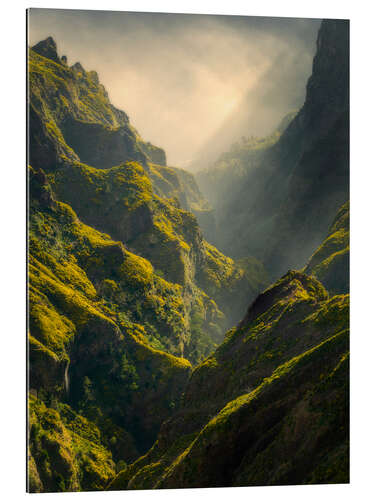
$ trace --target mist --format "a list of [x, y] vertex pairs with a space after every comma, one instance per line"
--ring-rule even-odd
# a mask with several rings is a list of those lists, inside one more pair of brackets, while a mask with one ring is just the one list
[[167, 154], [168, 164], [188, 168], [195, 159], [213, 157], [242, 135], [264, 135], [272, 131], [284, 114], [302, 105], [307, 81], [310, 74], [320, 19], [306, 19], [192, 15], [38, 9], [31, 9], [29, 19], [29, 46], [51, 35], [57, 43], [59, 55], [67, 55], [69, 66], [79, 61], [86, 70], [96, 70], [114, 105], [127, 113], [132, 123], [144, 139], [164, 148]]

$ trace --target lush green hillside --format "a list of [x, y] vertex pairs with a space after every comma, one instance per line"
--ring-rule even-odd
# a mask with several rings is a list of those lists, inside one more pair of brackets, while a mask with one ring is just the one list
[[[47, 173], [48, 179], [59, 200], [69, 204], [83, 222], [111, 236], [150, 261], [159, 275], [194, 292], [185, 295], [186, 301], [193, 307], [192, 295], [197, 296], [202, 292], [194, 291], [201, 275], [207, 275], [212, 269], [211, 255], [206, 250], [197, 221], [189, 211], [203, 217], [209, 212], [209, 208], [199, 191], [193, 177], [184, 171], [155, 163], [155, 155], [166, 157], [156, 148], [143, 142], [139, 135], [130, 124], [127, 115], [111, 105], [106, 92], [94, 72], [86, 72], [78, 62], [70, 68], [58, 58], [54, 41], [48, 38], [30, 50], [30, 164], [35, 169], [41, 168]], [[224, 329], [241, 317], [249, 299], [259, 291], [259, 287], [252, 284], [238, 265], [223, 257], [215, 261], [216, 272], [231, 276], [231, 289], [237, 288], [237, 297], [227, 295], [221, 302], [222, 290], [217, 291], [218, 306], [227, 317], [222, 323]], [[47, 49], [50, 59], [41, 56], [42, 51]], [[95, 148], [104, 156], [104, 164], [99, 158]], [[233, 311], [232, 304], [239, 301], [239, 306]], [[87, 127], [87, 137], [80, 127]], [[86, 148], [89, 153], [82, 155], [82, 148]], [[112, 143], [116, 135], [116, 148]], [[216, 301], [215, 292], [211, 297]]]
[[318, 34], [317, 49], [313, 64], [312, 74], [307, 84], [305, 104], [287, 126], [288, 118], [281, 128], [279, 136], [275, 134], [263, 140], [245, 139], [225, 154], [210, 168], [205, 168], [197, 177], [199, 186], [214, 208], [217, 232], [211, 242], [232, 257], [239, 258], [251, 256], [260, 259], [275, 279], [289, 269], [302, 267], [325, 236], [339, 207], [349, 199], [349, 22], [339, 20], [324, 20]]
[[116, 489], [199, 487], [348, 482], [348, 295], [330, 296], [316, 279], [292, 270], [255, 300], [244, 319], [237, 328], [230, 330], [221, 346], [193, 371], [179, 411], [163, 425], [156, 442], [148, 453], [116, 476], [109, 488]]
[[248, 270], [206, 243], [192, 210], [198, 213], [209, 209], [190, 174], [167, 166], [163, 150], [143, 141], [130, 123], [126, 114], [113, 107], [95, 72], [86, 72], [78, 62], [70, 68], [58, 55], [54, 41], [50, 37], [29, 51], [29, 240], [29, 291], [30, 427], [30, 490], [35, 491], [102, 489], [122, 463], [134, 460], [151, 446], [162, 423], [177, 410], [193, 364], [205, 357], [223, 337], [225, 329], [241, 317], [249, 300], [264, 286], [266, 277], [252, 281]]
[[[117, 474], [110, 484], [109, 489], [129, 489], [331, 483], [344, 483], [349, 481], [349, 297], [346, 293], [349, 275], [346, 265], [341, 267], [340, 256], [349, 252], [348, 237], [349, 204], [347, 202], [338, 212], [328, 236], [310, 259], [304, 271], [290, 271], [257, 297], [238, 326], [228, 331], [222, 344], [192, 372], [179, 409], [161, 428], [157, 440], [147, 454]], [[329, 292], [317, 278], [307, 274], [317, 274], [327, 285]]]
[[[56, 420], [64, 402], [89, 421], [87, 425], [100, 427], [97, 440], [111, 460], [132, 460], [150, 445], [162, 421], [172, 413], [188, 378], [191, 365], [185, 358], [171, 356], [167, 351], [180, 351], [186, 330], [184, 320], [184, 304], [181, 286], [167, 282], [155, 273], [150, 262], [126, 250], [123, 244], [81, 222], [70, 206], [55, 200], [45, 175], [30, 168], [30, 197], [29, 316], [30, 339], [29, 344], [30, 389], [39, 398], [32, 409], [43, 433], [50, 431], [37, 412], [47, 406], [46, 411], [54, 410], [53, 416]], [[53, 465], [55, 459], [42, 440], [36, 443], [36, 434], [31, 433], [31, 451], [38, 471]], [[65, 485], [74, 489], [87, 488], [87, 483], [80, 482], [66, 471], [67, 477], [61, 472]], [[42, 479], [43, 489], [49, 491], [60, 486], [46, 475], [46, 481]], [[56, 453], [64, 454], [57, 444], [62, 440], [56, 438]], [[92, 443], [87, 442], [90, 451]]]

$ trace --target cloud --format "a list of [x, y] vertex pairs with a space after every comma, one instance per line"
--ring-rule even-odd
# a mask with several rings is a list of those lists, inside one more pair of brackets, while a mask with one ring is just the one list
[[[170, 164], [184, 165], [215, 136], [215, 132], [228, 123], [235, 125], [228, 130], [228, 138], [239, 130], [240, 134], [259, 133], [272, 128], [284, 109], [288, 111], [302, 102], [307, 78], [310, 72], [319, 21], [301, 19], [192, 15], [31, 9], [29, 20], [29, 40], [30, 46], [51, 34], [55, 38], [60, 55], [67, 54], [69, 65], [79, 60], [86, 69], [98, 71], [101, 82], [105, 85], [114, 104], [127, 112], [133, 124], [145, 139], [165, 148]], [[256, 108], [258, 116], [264, 115], [258, 122], [260, 126], [249, 123], [247, 118], [236, 119], [232, 116], [245, 108]], [[256, 103], [257, 99], [264, 102], [261, 106]]]

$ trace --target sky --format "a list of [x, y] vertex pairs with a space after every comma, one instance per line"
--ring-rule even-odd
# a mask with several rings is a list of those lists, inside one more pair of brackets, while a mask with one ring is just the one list
[[29, 46], [33, 45], [49, 36], [55, 38], [59, 55], [67, 55], [69, 66], [79, 61], [85, 69], [98, 71], [100, 82], [105, 85], [113, 104], [127, 113], [143, 139], [164, 148], [167, 154], [168, 164], [188, 168], [197, 158], [214, 157], [243, 135], [263, 136], [271, 132], [286, 113], [300, 107], [304, 101], [306, 83], [311, 71], [320, 20], [314, 19], [168, 14], [46, 9], [31, 9], [29, 17]]

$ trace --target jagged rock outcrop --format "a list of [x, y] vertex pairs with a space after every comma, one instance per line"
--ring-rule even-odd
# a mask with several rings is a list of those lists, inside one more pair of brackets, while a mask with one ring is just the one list
[[[347, 256], [349, 251], [348, 229], [349, 206], [346, 202], [337, 214], [328, 237], [312, 256], [303, 272], [291, 271], [257, 297], [238, 326], [228, 331], [224, 341], [215, 352], [194, 369], [184, 394], [182, 405], [173, 417], [163, 424], [155, 443], [146, 455], [118, 474], [110, 484], [109, 489], [170, 488], [329, 483], [349, 482], [349, 294], [334, 295], [346, 290], [349, 269], [341, 268], [339, 276], [333, 277], [342, 256]], [[329, 286], [330, 294], [316, 278], [308, 276], [306, 272], [322, 278]]]
[[[240, 318], [249, 296], [259, 291], [258, 285], [252, 286], [244, 272], [230, 260], [220, 257], [214, 261], [203, 241], [199, 226], [189, 210], [197, 214], [209, 211], [191, 175], [178, 169], [151, 162], [150, 157], [162, 164], [166, 161], [165, 154], [161, 149], [143, 141], [131, 125], [126, 114], [111, 105], [106, 91], [94, 71], [85, 71], [79, 62], [68, 68], [39, 55], [30, 50], [30, 162], [36, 170], [41, 169], [50, 173], [52, 186], [59, 199], [71, 205], [82, 221], [120, 241], [151, 262], [157, 272], [168, 280], [190, 289], [205, 283], [214, 299], [227, 317], [225, 321], [219, 320], [220, 313], [209, 315], [203, 322], [216, 340], [220, 338], [218, 323], [222, 323], [224, 329]], [[215, 275], [219, 272], [226, 272], [230, 278], [232, 290], [244, 291], [234, 311], [228, 303], [229, 295], [215, 287]], [[196, 309], [202, 291], [184, 294], [187, 310]]]
[[60, 63], [61, 61], [57, 53], [57, 47], [56, 43], [53, 38], [50, 36], [46, 38], [47, 39], [41, 41], [34, 46], [33, 47], [33, 51], [40, 55], [57, 63]]

